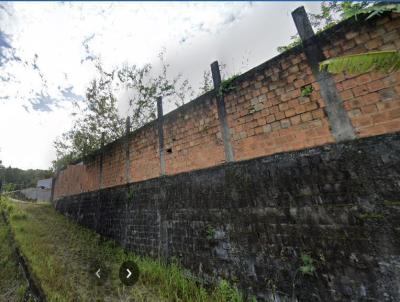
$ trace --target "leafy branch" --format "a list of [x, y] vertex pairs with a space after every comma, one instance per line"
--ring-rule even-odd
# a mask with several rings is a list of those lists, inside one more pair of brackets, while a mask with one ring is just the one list
[[338, 73], [346, 71], [351, 74], [356, 74], [365, 73], [374, 70], [383, 72], [388, 73], [400, 70], [400, 52], [396, 51], [381, 51], [377, 52], [373, 52], [351, 55], [343, 56], [326, 60], [320, 63], [320, 71], [327, 71], [331, 73]]
[[239, 75], [235, 74], [230, 77], [222, 81], [219, 87], [217, 94], [220, 98], [221, 97], [225, 95], [231, 91], [232, 91], [237, 88], [236, 87], [234, 84], [235, 80], [237, 79]]

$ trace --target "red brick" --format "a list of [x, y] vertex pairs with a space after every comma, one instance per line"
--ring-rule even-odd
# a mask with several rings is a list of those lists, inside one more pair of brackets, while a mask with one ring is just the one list
[[297, 114], [300, 114], [306, 112], [306, 108], [305, 105], [300, 105], [295, 108]]
[[392, 31], [394, 29], [400, 28], [400, 18], [395, 19], [397, 20], [391, 20], [391, 22], [386, 23], [385, 26], [384, 26], [387, 31]]
[[285, 116], [287, 117], [291, 117], [295, 115], [296, 113], [295, 109], [291, 108], [293, 109], [288, 109], [290, 110], [285, 111]]
[[350, 40], [358, 36], [359, 34], [360, 33], [353, 31], [351, 31], [345, 34], [346, 39]]
[[372, 117], [370, 116], [363, 116], [359, 117], [353, 118], [352, 122], [355, 127], [366, 127], [364, 126], [372, 125], [373, 121]]
[[381, 38], [377, 37], [379, 38], [377, 38], [370, 40], [365, 44], [367, 49], [370, 50], [375, 50], [380, 47], [383, 43], [381, 39]]
[[324, 111], [322, 109], [319, 109], [312, 111], [312, 115], [314, 119], [323, 118], [324, 116]]
[[356, 44], [355, 44], [354, 40], [349, 40], [351, 41], [348, 41], [344, 43], [343, 43], [342, 47], [344, 51], [351, 49], [351, 48], [355, 47]]
[[273, 106], [272, 101], [267, 99], [268, 100], [264, 102], [266, 108], [267, 107], [268, 108]]
[[381, 80], [378, 80], [371, 82], [367, 84], [369, 90], [372, 92], [380, 90], [386, 88], [386, 87], [385, 83]]
[[275, 121], [277, 122], [274, 122], [271, 124], [272, 130], [277, 130], [281, 129], [281, 125], [279, 121]]
[[317, 103], [313, 102], [312, 103], [308, 103], [305, 105], [306, 111], [311, 111], [317, 109], [318, 107]]
[[358, 44], [363, 44], [371, 39], [370, 38], [370, 37], [368, 33], [364, 33], [364, 34], [359, 35], [356, 37], [355, 38], [355, 42]]
[[391, 121], [387, 123], [384, 124], [384, 128], [386, 130], [382, 133], [389, 133], [393, 132], [398, 131], [400, 130], [400, 121], [398, 118], [397, 120]]
[[362, 137], [366, 137], [374, 135], [378, 135], [384, 133], [385, 126], [383, 125], [375, 125], [371, 126], [362, 128], [359, 132], [359, 136]]
[[310, 102], [310, 97], [301, 97], [298, 99], [300, 104], [304, 104]]
[[285, 116], [284, 112], [279, 112], [275, 113], [275, 116], [276, 120], [280, 120], [285, 118]]
[[366, 74], [361, 75], [356, 78], [357, 83], [362, 84], [363, 84], [367, 83], [371, 81], [371, 77], [368, 73], [364, 73]]
[[266, 125], [266, 118], [260, 118], [257, 120], [257, 124], [260, 126], [264, 125], [265, 123]]
[[379, 111], [384, 111], [386, 110], [395, 108], [400, 107], [400, 102], [380, 102], [376, 104], [376, 105]]
[[298, 57], [294, 57], [291, 61], [293, 65], [295, 65], [301, 62], [302, 61], [301, 57], [297, 56]]
[[288, 103], [284, 102], [286, 103], [283, 103], [279, 104], [279, 109], [280, 111], [284, 111], [288, 109], [289, 107]]
[[373, 123], [376, 124], [384, 122], [388, 119], [388, 116], [385, 111], [384, 113], [378, 113], [373, 115], [372, 118]]
[[367, 114], [377, 112], [377, 108], [375, 104], [370, 104], [372, 105], [369, 105], [362, 107], [362, 112]]
[[275, 117], [272, 113], [272, 115], [267, 116], [266, 121], [266, 123], [271, 123], [275, 121]]
[[343, 101], [349, 100], [350, 99], [354, 97], [353, 94], [353, 92], [349, 89], [350, 90], [345, 90], [341, 92], [340, 91], [340, 95]]
[[289, 108], [293, 108], [299, 105], [299, 103], [297, 99], [292, 99], [294, 100], [291, 100], [288, 102]]
[[369, 91], [369, 87], [368, 89], [367, 85], [361, 85], [359, 86], [358, 86], [352, 89], [353, 95], [356, 97], [364, 95], [368, 93]]
[[383, 42], [386, 43], [390, 42], [391, 41], [395, 41], [400, 38], [400, 36], [398, 32], [394, 30], [394, 31], [389, 32], [384, 35], [383, 38]]
[[374, 92], [375, 93], [370, 93], [364, 96], [358, 98], [360, 104], [361, 102], [363, 105], [367, 105], [377, 103], [380, 99], [380, 97], [378, 93]]
[[394, 109], [388, 112], [388, 115], [390, 119], [392, 119], [399, 118], [400, 116], [400, 108], [395, 108], [397, 109]]
[[388, 23], [389, 19], [387, 16], [383, 18], [382, 18], [378, 20], [377, 20], [376, 24], [378, 25], [382, 25]]
[[301, 120], [304, 122], [312, 120], [312, 114], [310, 112], [306, 112], [306, 113], [301, 114]]
[[290, 118], [290, 120], [292, 125], [296, 125], [300, 124], [301, 120], [300, 115], [297, 115]]
[[278, 106], [274, 106], [270, 108], [270, 112], [272, 113], [276, 113], [280, 111], [279, 110]]
[[353, 88], [357, 86], [358, 86], [358, 85], [357, 81], [353, 79], [348, 79], [350, 80], [346, 80], [341, 83], [343, 88], [343, 90], [345, 90]]
[[294, 86], [297, 88], [303, 87], [306, 83], [305, 82], [303, 79], [299, 79], [301, 80], [294, 81]]

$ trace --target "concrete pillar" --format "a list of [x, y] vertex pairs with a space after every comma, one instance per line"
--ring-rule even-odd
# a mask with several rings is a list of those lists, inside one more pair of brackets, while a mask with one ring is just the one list
[[164, 142], [163, 121], [163, 112], [162, 97], [158, 97], [157, 100], [157, 109], [158, 117], [157, 115], [158, 125], [158, 129], [159, 145], [159, 149], [160, 169], [160, 175], [162, 176], [166, 174], [165, 161]]
[[51, 192], [50, 198], [50, 202], [52, 203], [54, 199], [54, 193], [56, 182], [56, 181], [58, 174], [58, 170], [53, 178], [52, 176]]
[[129, 136], [131, 128], [130, 119], [129, 115], [126, 119], [126, 124], [125, 143], [125, 177], [126, 183], [130, 183], [131, 182], [130, 167], [130, 141]]
[[343, 106], [343, 102], [337, 90], [336, 85], [332, 77], [328, 72], [319, 70], [319, 63], [326, 59], [318, 43], [304, 7], [302, 6], [292, 12], [292, 16], [303, 45], [304, 52], [314, 75], [320, 86], [320, 93], [326, 104], [325, 110], [327, 114], [332, 134], [337, 142], [349, 140], [356, 138], [356, 134], [346, 111]]
[[105, 138], [105, 133], [102, 133], [101, 138], [100, 155], [99, 172], [99, 189], [102, 189], [103, 187], [103, 154], [104, 154], [103, 150]]
[[230, 131], [228, 125], [226, 116], [227, 116], [224, 99], [224, 96], [218, 93], [221, 85], [221, 78], [219, 66], [218, 61], [214, 61], [211, 65], [212, 77], [217, 100], [217, 107], [218, 115], [220, 126], [224, 147], [225, 157], [226, 162], [234, 162], [234, 156], [230, 138]]

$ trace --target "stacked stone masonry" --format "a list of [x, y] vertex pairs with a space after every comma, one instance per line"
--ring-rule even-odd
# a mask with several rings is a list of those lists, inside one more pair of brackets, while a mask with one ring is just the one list
[[[301, 45], [278, 56], [243, 74], [233, 84], [236, 88], [224, 96], [235, 162], [252, 158], [328, 144], [336, 142], [331, 131], [319, 85], [312, 73]], [[164, 117], [165, 156], [167, 175], [205, 168], [225, 163], [224, 147], [218, 117], [215, 93], [212, 91], [175, 110]], [[387, 74], [374, 72], [358, 75], [339, 74], [334, 76], [336, 87], [343, 101], [343, 105], [359, 138], [400, 131], [400, 72]], [[356, 53], [381, 50], [395, 50], [400, 48], [400, 14], [391, 13], [368, 20], [348, 20], [318, 35], [317, 40], [327, 58]], [[60, 172], [55, 183], [54, 198], [120, 185], [127, 183], [125, 147], [127, 141], [123, 138], [103, 148], [102, 154], [97, 153], [81, 163], [69, 166]], [[159, 148], [156, 122], [152, 122], [129, 135], [129, 182], [142, 181], [160, 176]], [[302, 88], [309, 85], [314, 88], [309, 96], [301, 96]], [[100, 161], [102, 161], [102, 172], [100, 176]]]
[[[104, 236], [114, 239], [125, 248], [140, 254], [165, 259], [177, 258], [193, 274], [211, 282], [223, 278], [235, 283], [249, 295], [255, 295], [258, 301], [400, 301], [400, 133], [377, 136], [298, 151], [288, 152], [149, 180], [61, 198], [55, 201], [55, 207], [62, 214]], [[311, 276], [298, 271], [303, 264], [301, 255], [312, 257], [315, 271]]]

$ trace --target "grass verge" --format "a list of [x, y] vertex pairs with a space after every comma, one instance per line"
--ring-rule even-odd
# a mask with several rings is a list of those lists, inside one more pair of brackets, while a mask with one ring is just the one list
[[0, 301], [23, 301], [25, 292], [28, 286], [27, 282], [24, 278], [21, 266], [19, 266], [17, 258], [14, 251], [13, 243], [10, 236], [10, 231], [3, 218], [0, 212]]
[[[124, 251], [120, 246], [113, 241], [105, 239], [97, 234], [70, 221], [65, 217], [57, 213], [50, 204], [13, 202], [3, 198], [0, 202], [0, 210], [8, 215], [12, 232], [21, 251], [28, 262], [32, 272], [49, 301], [189, 301], [239, 302], [244, 301], [242, 294], [227, 282], [223, 281], [215, 288], [206, 290], [203, 285], [185, 276], [182, 268], [177, 264], [165, 264], [149, 258], [137, 256], [133, 253]], [[140, 270], [140, 277], [137, 283], [131, 287], [124, 286], [118, 278], [119, 265], [128, 260], [136, 262]], [[95, 278], [91, 272], [93, 262], [103, 263], [110, 271], [109, 277], [104, 284], [100, 286], [96, 285]]]

